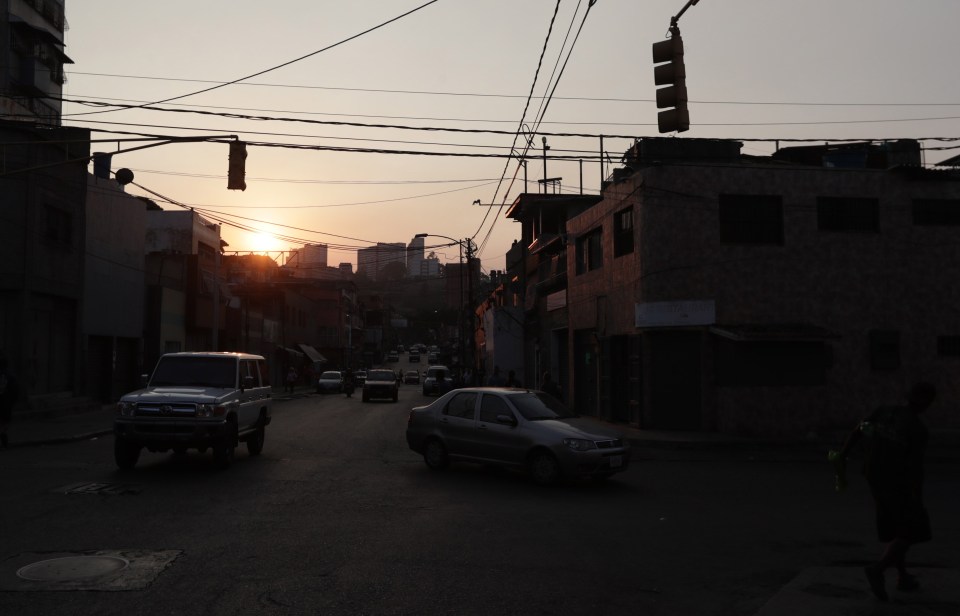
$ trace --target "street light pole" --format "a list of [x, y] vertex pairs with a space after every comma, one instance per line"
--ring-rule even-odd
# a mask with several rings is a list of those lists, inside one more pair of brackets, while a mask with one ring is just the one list
[[[470, 252], [469, 239], [465, 240], [458, 240], [451, 237], [437, 234], [425, 233], [419, 233], [414, 236], [416, 238], [431, 237], [437, 237], [451, 241], [459, 245], [459, 271], [460, 305], [458, 323], [458, 329], [460, 340], [460, 349], [459, 356], [460, 370], [464, 372], [466, 363], [465, 350], [465, 346], [466, 337], [464, 334], [466, 329], [464, 291], [463, 279], [464, 275], [464, 241], [468, 242], [466, 250], [469, 259]], [[467, 268], [471, 267], [468, 261]]]

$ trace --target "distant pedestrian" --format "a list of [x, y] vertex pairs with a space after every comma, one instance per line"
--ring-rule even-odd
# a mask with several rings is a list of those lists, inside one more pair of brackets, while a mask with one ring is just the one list
[[20, 391], [18, 380], [9, 372], [6, 359], [0, 358], [0, 445], [5, 449], [8, 445], [8, 427], [10, 423], [12, 415], [12, 410], [19, 398]]
[[488, 380], [487, 385], [491, 387], [500, 387], [504, 386], [506, 382], [500, 372], [499, 366], [494, 366], [493, 372]]
[[285, 391], [289, 391], [290, 394], [294, 393], [294, 389], [298, 379], [298, 374], [296, 370], [293, 366], [290, 366], [287, 373], [285, 381]]
[[541, 390], [559, 400], [562, 400], [562, 393], [558, 384], [552, 380], [550, 371], [544, 371], [540, 387]]
[[510, 387], [522, 387], [522, 383], [517, 378], [514, 370], [509, 370], [508, 375], [505, 386]]
[[936, 396], [935, 386], [923, 381], [913, 386], [907, 396], [907, 406], [879, 407], [851, 432], [841, 450], [832, 456], [839, 465], [838, 487], [842, 488], [842, 465], [852, 447], [858, 443], [863, 443], [864, 461], [863, 470], [876, 505], [876, 520], [878, 537], [886, 546], [879, 560], [865, 568], [865, 574], [873, 594], [883, 602], [888, 599], [885, 583], [885, 571], [894, 566], [898, 572], [897, 590], [911, 591], [919, 589], [919, 582], [906, 570], [906, 553], [913, 544], [931, 540], [932, 535], [928, 514], [923, 502], [923, 461], [929, 432], [918, 416], [932, 404]]

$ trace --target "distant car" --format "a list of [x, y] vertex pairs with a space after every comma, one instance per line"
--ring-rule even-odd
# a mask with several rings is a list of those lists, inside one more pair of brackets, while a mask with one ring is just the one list
[[404, 384], [420, 384], [420, 375], [418, 371], [414, 370], [410, 370], [405, 373], [403, 379]]
[[439, 356], [437, 352], [430, 352], [428, 355], [428, 364], [433, 365], [438, 363], [439, 361]]
[[316, 391], [318, 394], [329, 393], [341, 393], [343, 389], [343, 380], [342, 373], [338, 371], [323, 371], [317, 380]]
[[399, 357], [397, 352], [395, 351], [391, 351], [388, 353], [387, 360], [389, 362], [395, 362], [399, 361]]
[[540, 391], [488, 387], [452, 390], [428, 405], [414, 408], [409, 414], [406, 436], [409, 448], [423, 456], [428, 467], [437, 470], [445, 468], [451, 460], [456, 460], [526, 469], [537, 483], [547, 485], [556, 483], [564, 478], [585, 477], [604, 479], [627, 469], [630, 461], [630, 446], [619, 432], [590, 419], [578, 417], [552, 396]]
[[408, 356], [409, 358], [409, 362], [412, 363], [419, 363], [420, 361], [420, 355], [419, 351], [411, 351]]
[[363, 391], [362, 398], [362, 402], [368, 402], [373, 399], [378, 398], [390, 399], [394, 402], [398, 402], [398, 384], [396, 375], [392, 370], [382, 369], [369, 370]]
[[399, 354], [403, 354], [405, 351], [405, 349], [404, 345], [398, 345], [397, 349], [397, 353]]
[[367, 376], [366, 370], [360, 370], [354, 373], [354, 377], [355, 383], [357, 387], [363, 387]]
[[[446, 393], [452, 386], [450, 369], [443, 365], [433, 365], [428, 368], [422, 383], [422, 391], [423, 395], [438, 395]], [[442, 381], [438, 378], [442, 375], [443, 377]]]

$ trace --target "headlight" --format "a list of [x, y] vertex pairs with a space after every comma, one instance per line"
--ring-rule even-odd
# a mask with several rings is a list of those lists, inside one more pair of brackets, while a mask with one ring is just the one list
[[208, 404], [200, 404], [197, 408], [197, 417], [205, 418], [214, 417], [221, 417], [226, 415], [230, 411], [239, 405], [235, 401], [220, 405]]
[[573, 438], [563, 438], [563, 443], [573, 450], [578, 451], [584, 451], [597, 448], [594, 442], [589, 440]]
[[122, 416], [131, 416], [135, 415], [136, 407], [136, 403], [132, 402], [120, 401], [117, 405], [117, 413]]

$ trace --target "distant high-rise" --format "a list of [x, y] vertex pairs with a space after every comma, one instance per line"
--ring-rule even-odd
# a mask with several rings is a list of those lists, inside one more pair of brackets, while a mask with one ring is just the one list
[[407, 275], [411, 277], [417, 277], [426, 275], [422, 271], [422, 265], [424, 261], [424, 255], [425, 237], [414, 237], [407, 246], [406, 262], [407, 268]]
[[374, 246], [357, 250], [357, 271], [373, 280], [379, 279], [384, 268], [391, 263], [399, 263], [406, 268], [406, 245], [402, 243], [378, 243]]

